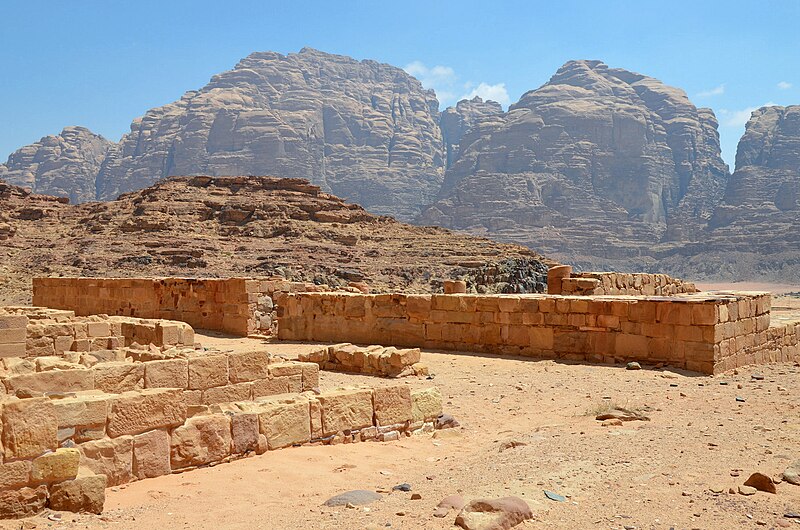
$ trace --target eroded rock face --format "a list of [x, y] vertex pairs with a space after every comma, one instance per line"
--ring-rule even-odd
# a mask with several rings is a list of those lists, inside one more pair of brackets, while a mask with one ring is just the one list
[[60, 134], [45, 137], [33, 144], [23, 147], [10, 155], [6, 164], [0, 164], [0, 177], [9, 183], [30, 188], [35, 193], [66, 197], [72, 202], [83, 202], [95, 199], [95, 180], [108, 150], [113, 143], [83, 127], [66, 127]]
[[755, 278], [774, 281], [800, 281], [800, 237], [796, 228], [800, 223], [800, 105], [783, 107], [777, 106], [761, 108], [753, 112], [738, 146], [735, 170], [729, 181], [721, 204], [717, 207], [709, 224], [709, 230], [696, 245], [688, 245], [665, 259], [664, 263], [678, 273], [693, 272], [696, 277], [720, 275], [736, 278]]
[[526, 94], [504, 114], [479, 121], [460, 139], [460, 151], [447, 172], [439, 200], [423, 214], [421, 221], [462, 229], [536, 246], [555, 256], [574, 260], [583, 256], [611, 260], [625, 260], [639, 255], [648, 244], [674, 237], [688, 237], [702, 229], [722, 195], [727, 179], [727, 167], [721, 159], [715, 119], [711, 110], [695, 108], [684, 92], [647, 76], [613, 68], [598, 61], [572, 61], [565, 64], [544, 86]]
[[131, 132], [112, 148], [98, 176], [97, 198], [109, 200], [124, 192], [141, 189], [168, 175], [270, 175], [306, 178], [328, 191], [358, 203], [374, 212], [409, 219], [436, 196], [442, 178], [444, 158], [438, 123], [438, 103], [432, 91], [424, 90], [419, 82], [399, 68], [369, 60], [361, 61], [306, 48], [285, 56], [274, 52], [254, 53], [239, 62], [233, 70], [215, 75], [203, 89], [186, 93], [179, 101], [151, 110], [131, 124]]
[[498, 117], [503, 113], [502, 106], [498, 103], [490, 100], [484, 101], [477, 95], [471, 100], [460, 100], [455, 107], [449, 107], [441, 113], [440, 125], [447, 155], [448, 168], [457, 157], [460, 143], [466, 132], [480, 121], [487, 118]]

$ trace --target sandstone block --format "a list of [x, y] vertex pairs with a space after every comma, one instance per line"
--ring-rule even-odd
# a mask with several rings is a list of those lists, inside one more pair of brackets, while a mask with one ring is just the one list
[[6, 402], [2, 408], [3, 425], [2, 434], [3, 445], [6, 461], [16, 459], [30, 459], [38, 456], [47, 451], [55, 450], [57, 446], [57, 433], [58, 423], [52, 400], [45, 398], [33, 398], [23, 400]]
[[107, 485], [107, 476], [82, 472], [75, 479], [56, 484], [51, 487], [49, 504], [51, 509], [59, 511], [66, 511], [76, 513], [87, 513], [98, 514], [102, 512], [105, 500], [105, 489]]
[[188, 419], [185, 424], [180, 426], [173, 430], [171, 440], [171, 461], [173, 469], [207, 464], [220, 461], [229, 456], [231, 449], [231, 419], [222, 413], [213, 415], [199, 416]]
[[105, 426], [107, 415], [107, 406], [110, 395], [96, 393], [88, 393], [72, 397], [68, 397], [52, 401], [55, 411], [59, 428], [79, 426], [100, 425]]
[[112, 400], [109, 411], [107, 429], [109, 436], [114, 437], [129, 434], [139, 434], [150, 430], [178, 425], [182, 424], [186, 418], [186, 407], [181, 390], [173, 389], [148, 389], [138, 392], [127, 392]]
[[32, 481], [50, 483], [59, 482], [72, 479], [77, 476], [81, 454], [79, 450], [74, 448], [59, 448], [54, 452], [42, 455], [32, 461], [31, 476]]
[[378, 387], [373, 390], [374, 408], [375, 417], [379, 426], [393, 425], [412, 420], [412, 404], [410, 388], [406, 385], [396, 385], [389, 387]]
[[319, 365], [315, 363], [298, 363], [302, 364], [301, 371], [301, 383], [302, 391], [307, 391], [319, 387]]
[[230, 383], [236, 383], [247, 382], [268, 377], [269, 373], [269, 354], [266, 352], [242, 352], [228, 354], [229, 372]]
[[442, 397], [438, 387], [432, 387], [427, 389], [414, 391], [411, 393], [412, 405], [412, 418], [414, 422], [423, 421], [432, 421], [442, 414]]
[[123, 436], [116, 438], [108, 438], [84, 443], [79, 446], [81, 453], [81, 465], [86, 467], [98, 475], [105, 475], [108, 480], [108, 486], [114, 486], [130, 482], [132, 480], [133, 436]]
[[34, 515], [42, 511], [45, 507], [48, 495], [48, 490], [46, 485], [41, 485], [35, 488], [27, 487], [9, 490], [0, 491], [0, 519], [22, 518]]
[[57, 370], [13, 376], [7, 378], [5, 382], [7, 390], [12, 393], [20, 389], [27, 389], [42, 392], [70, 392], [91, 390], [95, 388], [94, 375], [91, 370], [83, 369]]
[[252, 389], [253, 383], [243, 383], [233, 384], [211, 388], [202, 391], [202, 403], [208, 405], [222, 403], [228, 403], [238, 401], [246, 401], [252, 399]]
[[355, 389], [351, 390], [341, 390], [330, 392], [316, 396], [321, 406], [321, 415], [324, 435], [329, 435], [346, 430], [358, 429], [373, 425], [373, 414], [372, 391], [368, 389]]
[[259, 418], [257, 414], [251, 413], [236, 413], [231, 418], [232, 453], [237, 454], [243, 454], [249, 451], [255, 451], [258, 449], [259, 429]]
[[311, 438], [310, 404], [306, 399], [297, 399], [291, 400], [275, 398], [274, 401], [266, 401], [259, 406], [258, 412], [260, 433], [266, 436], [269, 449], [272, 450], [308, 442]]
[[170, 461], [171, 447], [171, 439], [166, 430], [158, 429], [133, 436], [133, 449], [132, 472], [136, 478], [141, 479], [157, 477], [171, 473]]
[[23, 487], [27, 485], [30, 480], [31, 462], [27, 460], [22, 460], [11, 462], [4, 464], [0, 464], [0, 490]]
[[188, 388], [192, 390], [203, 390], [209, 388], [226, 385], [229, 379], [228, 370], [228, 356], [224, 355], [201, 355], [203, 356], [190, 357], [188, 361]]
[[184, 389], [188, 388], [188, 360], [177, 358], [171, 359], [152, 361], [145, 363], [144, 384], [145, 388], [177, 388]]
[[91, 369], [94, 373], [95, 387], [96, 388], [105, 392], [117, 394], [129, 391], [144, 389], [144, 379], [145, 367], [144, 363], [118, 362], [109, 362], [107, 363], [98, 363]]

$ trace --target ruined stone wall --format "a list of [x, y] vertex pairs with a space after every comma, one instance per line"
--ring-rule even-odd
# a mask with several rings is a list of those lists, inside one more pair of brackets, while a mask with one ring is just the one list
[[[0, 307], [0, 341], [6, 335], [15, 341], [22, 337], [23, 342], [13, 342], [7, 350], [0, 348], [0, 357], [23, 357], [62, 356], [68, 352], [93, 352], [130, 346], [165, 348], [194, 345], [194, 333], [192, 328], [183, 322], [100, 315], [76, 317], [72, 311], [56, 310], [34, 307]], [[1, 326], [23, 326], [11, 328], [12, 333], [4, 335]]]
[[698, 291], [693, 283], [661, 274], [602, 272], [582, 272], [561, 279], [561, 291], [549, 294], [578, 295], [645, 295], [666, 296], [684, 293], [694, 293]]
[[[0, 519], [32, 515], [47, 507], [58, 510], [101, 512], [106, 487], [181, 471], [295, 445], [375, 440], [388, 441], [413, 432], [433, 430], [433, 422], [441, 413], [441, 396], [435, 388], [411, 391], [407, 385], [379, 388], [354, 388], [322, 393], [280, 394], [260, 398], [235, 396], [214, 407], [195, 405], [195, 391], [178, 388], [148, 388], [115, 392], [75, 390], [63, 380], [51, 380], [47, 395], [20, 398], [8, 396], [0, 398], [3, 440], [0, 456]], [[245, 371], [262, 366], [257, 358], [230, 360], [224, 373], [228, 382], [238, 381]], [[213, 362], [200, 371], [208, 377], [217, 377], [220, 372], [212, 368]], [[194, 371], [184, 360], [183, 368], [190, 387]], [[162, 376], [175, 371], [162, 364], [157, 369]], [[301, 363], [278, 363], [282, 370]], [[158, 361], [147, 363], [144, 378]]]
[[[766, 293], [678, 294], [672, 297], [511, 295], [405, 295], [401, 294], [365, 295], [338, 293], [307, 293], [288, 295], [282, 302], [279, 319], [279, 339], [338, 342], [345, 340], [365, 344], [378, 344], [519, 355], [593, 362], [641, 361], [655, 364], [662, 363], [704, 373], [713, 373], [750, 362], [799, 359], [800, 325], [789, 328], [770, 328], [770, 295]], [[780, 339], [786, 343], [776, 348]]]
[[285, 281], [280, 279], [249, 279], [245, 278], [201, 279], [168, 278], [156, 279], [128, 278], [34, 278], [33, 283], [33, 305], [74, 311], [78, 315], [109, 314], [183, 321], [198, 329], [214, 330], [242, 336], [255, 333], [270, 334], [275, 332], [275, 305], [273, 299], [276, 293], [319, 289], [312, 284]]

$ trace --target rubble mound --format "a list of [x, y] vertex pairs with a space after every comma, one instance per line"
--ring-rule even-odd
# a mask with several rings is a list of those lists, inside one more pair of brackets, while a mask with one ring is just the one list
[[[174, 177], [140, 191], [122, 195], [117, 201], [71, 205], [64, 199], [33, 194], [21, 188], [0, 183], [0, 282], [3, 286], [3, 303], [26, 303], [30, 301], [30, 277], [40, 275], [103, 276], [191, 276], [200, 277], [281, 275], [291, 280], [306, 281], [338, 287], [364, 283], [374, 290], [403, 290], [411, 292], [430, 292], [441, 288], [441, 279], [460, 278], [481, 267], [491, 267], [508, 259], [545, 261], [530, 249], [460, 234], [439, 228], [410, 226], [385, 216], [378, 216], [327, 193], [305, 180], [267, 177], [198, 177]], [[527, 285], [542, 285], [541, 279]], [[494, 291], [493, 284], [482, 289]]]

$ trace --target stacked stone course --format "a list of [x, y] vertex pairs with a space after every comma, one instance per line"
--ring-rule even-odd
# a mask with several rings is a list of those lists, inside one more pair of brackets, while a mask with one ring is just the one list
[[664, 274], [601, 272], [585, 272], [573, 274], [570, 266], [559, 266], [551, 269], [548, 273], [548, 293], [553, 294], [590, 296], [595, 295], [619, 295], [666, 296], [678, 294], [699, 292], [694, 283], [674, 278]]
[[348, 343], [343, 343], [330, 346], [326, 346], [314, 351], [300, 354], [299, 361], [317, 363], [322, 370], [368, 374], [386, 377], [400, 377], [414, 375], [419, 376], [428, 375], [428, 368], [420, 362], [421, 352], [419, 348], [401, 349], [376, 345], [361, 347]]
[[411, 347], [523, 355], [535, 357], [609, 363], [636, 360], [655, 364], [661, 363], [709, 374], [747, 364], [800, 359], [800, 325], [770, 328], [770, 295], [765, 293], [727, 292], [656, 296], [468, 295], [406, 295], [402, 294], [362, 295], [339, 293], [305, 293], [288, 295], [283, 302], [279, 319], [279, 339], [336, 342], [345, 339], [364, 344], [380, 343]]
[[276, 315], [275, 298], [282, 293], [316, 291], [324, 288], [305, 282], [291, 282], [281, 278], [237, 278], [205, 279], [169, 278], [34, 278], [33, 283], [33, 304], [39, 306], [73, 311], [79, 315], [109, 314], [152, 319], [176, 320], [187, 323], [195, 328], [220, 331], [241, 336], [253, 334], [275, 334]]

